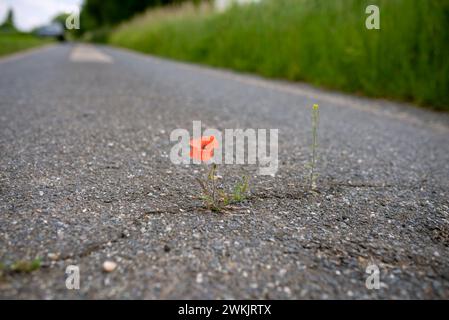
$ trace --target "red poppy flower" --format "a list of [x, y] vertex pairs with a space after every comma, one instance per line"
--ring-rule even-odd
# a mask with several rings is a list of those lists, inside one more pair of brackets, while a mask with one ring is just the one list
[[202, 136], [201, 138], [195, 139], [190, 139], [190, 158], [195, 159], [202, 161], [207, 161], [211, 159], [214, 155], [214, 149], [218, 147], [218, 143], [217, 139], [213, 136]]

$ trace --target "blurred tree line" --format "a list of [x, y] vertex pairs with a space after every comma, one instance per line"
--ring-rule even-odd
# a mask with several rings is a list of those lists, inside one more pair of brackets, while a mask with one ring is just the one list
[[6, 17], [3, 23], [0, 24], [0, 32], [8, 33], [12, 33], [17, 32], [17, 30], [14, 24], [14, 14], [12, 10], [13, 9], [9, 9], [7, 13]]
[[[114, 0], [110, 0], [106, 1], [102, 0], [85, 0], [80, 13], [80, 23], [82, 27], [79, 31], [81, 34], [85, 32], [100, 29], [114, 25], [132, 17], [134, 15], [143, 11], [148, 8], [153, 7], [179, 3], [192, 0]], [[198, 3], [202, 0], [193, 0], [194, 2]]]

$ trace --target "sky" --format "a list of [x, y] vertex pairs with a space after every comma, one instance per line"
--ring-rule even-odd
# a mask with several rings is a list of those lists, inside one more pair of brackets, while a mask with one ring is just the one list
[[82, 0], [0, 0], [0, 24], [4, 21], [8, 9], [12, 7], [14, 14], [14, 20], [16, 27], [22, 31], [29, 31], [35, 27], [43, 25], [49, 22], [53, 17], [62, 12], [74, 12], [79, 10]]

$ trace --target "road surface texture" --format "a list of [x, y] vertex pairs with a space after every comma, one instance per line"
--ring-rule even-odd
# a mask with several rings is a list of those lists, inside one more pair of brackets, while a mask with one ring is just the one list
[[[112, 48], [68, 44], [49, 47], [25, 55], [6, 58], [0, 62], [0, 260], [4, 266], [0, 283], [0, 298], [130, 298], [165, 299], [267, 298], [274, 299], [449, 298], [449, 116], [401, 104], [349, 96], [317, 89], [304, 85], [287, 83], [170, 61]], [[229, 188], [240, 176], [249, 175], [251, 192], [248, 199], [227, 212], [209, 212], [203, 208], [196, 179], [204, 168], [199, 165], [174, 165], [169, 161], [171, 131], [177, 128], [192, 130], [192, 120], [201, 120], [204, 128], [279, 128], [279, 169], [275, 177], [257, 175], [257, 165], [223, 165], [219, 167], [220, 183]], [[314, 102], [320, 105], [319, 151], [317, 192], [307, 192], [308, 164], [310, 160], [311, 107]], [[80, 266], [80, 290], [67, 290], [65, 270], [68, 265]], [[42, 267], [32, 272], [13, 272], [8, 266], [18, 261], [30, 261], [37, 257], [42, 259]], [[371, 264], [378, 265], [380, 272], [380, 289], [368, 289], [366, 267]], [[117, 268], [110, 273], [103, 270], [103, 261], [117, 262]]]

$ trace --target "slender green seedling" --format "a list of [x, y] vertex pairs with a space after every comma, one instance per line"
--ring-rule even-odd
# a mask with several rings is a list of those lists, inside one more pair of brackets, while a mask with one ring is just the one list
[[316, 188], [316, 172], [315, 174], [316, 168], [317, 157], [318, 141], [319, 115], [319, 108], [318, 104], [314, 104], [312, 110], [312, 138], [311, 153], [310, 174], [310, 181], [309, 188], [312, 190]]

